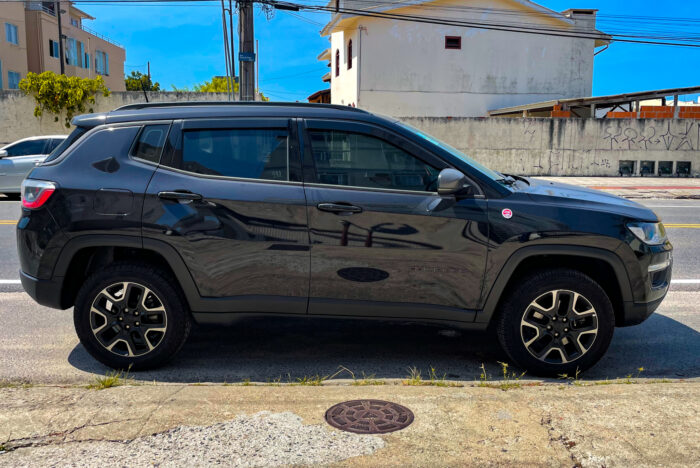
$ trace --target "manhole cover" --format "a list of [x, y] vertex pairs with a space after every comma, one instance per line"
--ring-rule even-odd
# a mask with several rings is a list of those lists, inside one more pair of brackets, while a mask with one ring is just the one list
[[408, 408], [394, 403], [378, 400], [356, 400], [337, 404], [327, 410], [325, 417], [327, 422], [332, 426], [345, 431], [363, 434], [376, 434], [392, 432], [403, 429], [412, 423], [414, 419], [414, 415]]

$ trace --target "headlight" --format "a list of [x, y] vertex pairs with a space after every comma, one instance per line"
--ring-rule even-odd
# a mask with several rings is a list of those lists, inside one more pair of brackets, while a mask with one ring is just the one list
[[631, 223], [627, 224], [628, 229], [639, 239], [646, 244], [653, 245], [663, 244], [667, 239], [666, 230], [662, 223], [648, 223], [639, 222], [635, 223]]

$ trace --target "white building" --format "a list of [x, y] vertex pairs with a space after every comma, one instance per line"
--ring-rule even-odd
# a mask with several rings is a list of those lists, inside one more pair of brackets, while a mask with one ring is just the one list
[[[333, 15], [320, 34], [330, 37], [331, 47], [318, 56], [319, 60], [330, 61], [330, 72], [323, 81], [331, 80], [331, 103], [356, 106], [370, 111], [394, 116], [461, 117], [485, 116], [488, 110], [542, 101], [591, 95], [595, 48], [607, 45], [610, 38], [595, 29], [596, 10], [569, 10], [559, 13], [525, 0], [452, 0], [388, 2], [361, 0], [338, 0], [341, 12]], [[406, 16], [417, 16], [479, 24], [479, 28], [370, 17], [344, 12], [345, 8]], [[487, 29], [504, 27], [512, 29], [530, 28], [534, 31], [554, 33], [549, 35]], [[582, 39], [572, 35], [588, 35]]]

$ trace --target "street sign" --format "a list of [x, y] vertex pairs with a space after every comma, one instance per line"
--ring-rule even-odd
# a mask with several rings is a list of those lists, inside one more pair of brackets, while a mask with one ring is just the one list
[[239, 55], [239, 61], [244, 62], [255, 62], [256, 56], [254, 52], [240, 52]]

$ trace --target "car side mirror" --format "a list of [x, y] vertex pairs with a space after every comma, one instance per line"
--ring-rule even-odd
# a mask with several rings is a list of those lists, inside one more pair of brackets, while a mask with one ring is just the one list
[[8, 156], [8, 154], [7, 150], [2, 149], [1, 151], [0, 149], [0, 158], [3, 158]]
[[474, 195], [476, 193], [476, 189], [472, 183], [464, 174], [457, 170], [450, 168], [446, 168], [441, 171], [438, 176], [437, 191], [440, 196]]

